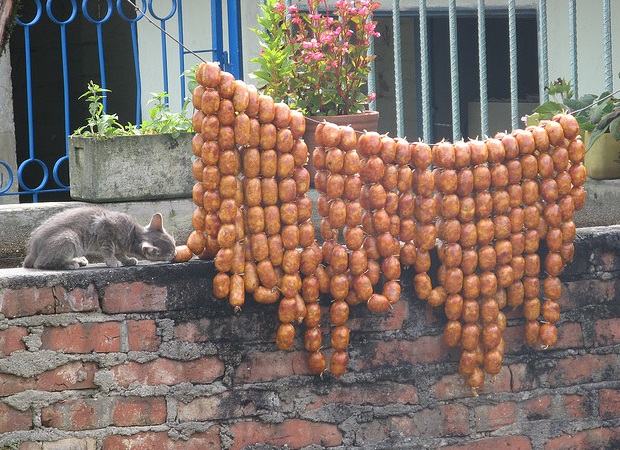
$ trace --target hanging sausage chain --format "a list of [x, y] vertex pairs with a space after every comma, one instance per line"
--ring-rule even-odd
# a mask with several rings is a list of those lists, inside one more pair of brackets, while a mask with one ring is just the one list
[[[401, 269], [412, 266], [415, 295], [433, 307], [443, 307], [447, 320], [443, 337], [448, 346], [462, 348], [458, 370], [474, 391], [482, 387], [485, 376], [499, 374], [504, 356], [505, 307], [522, 307], [525, 322], [524, 337], [529, 346], [546, 348], [556, 344], [561, 290], [560, 273], [573, 258], [576, 229], [572, 217], [585, 203], [584, 148], [576, 119], [566, 113], [523, 130], [497, 134], [494, 138], [428, 145], [421, 142], [412, 143], [373, 132], [358, 133], [350, 127], [325, 122], [316, 126], [316, 147], [309, 150], [303, 140], [306, 122], [302, 114], [237, 80], [213, 63], [202, 63], [197, 71], [193, 123], [196, 134], [192, 140], [194, 185], [192, 199], [197, 206], [192, 217], [193, 230], [185, 246], [178, 247], [176, 261], [187, 261], [194, 255], [213, 260], [217, 273], [213, 280], [213, 293], [217, 299], [227, 299], [236, 312], [240, 310], [249, 292], [258, 304], [278, 304], [277, 348], [284, 350], [294, 347], [295, 323], [305, 323], [303, 340], [311, 373], [322, 374], [327, 368], [321, 328], [320, 294], [330, 296], [330, 373], [339, 377], [347, 371], [350, 334], [347, 324], [351, 307], [363, 303], [372, 313], [386, 313], [401, 297]], [[311, 178], [306, 166], [310, 155], [315, 170], [321, 243], [317, 242], [312, 218], [313, 206], [308, 194]], [[431, 252], [436, 250], [440, 263], [435, 280], [431, 278]], [[541, 264], [540, 243], [544, 239], [547, 251]]]

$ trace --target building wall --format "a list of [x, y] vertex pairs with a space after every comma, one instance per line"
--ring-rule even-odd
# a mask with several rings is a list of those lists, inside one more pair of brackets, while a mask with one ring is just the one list
[[[505, 365], [497, 376], [489, 379], [476, 398], [457, 373], [458, 350], [445, 347], [441, 335], [446, 320], [441, 308], [433, 312], [413, 295], [411, 271], [402, 273], [403, 297], [387, 315], [372, 315], [363, 304], [351, 309], [349, 325], [352, 330], [348, 371], [339, 381], [327, 373], [321, 378], [309, 375], [299, 326], [294, 352], [277, 351], [274, 344], [278, 305], [258, 305], [248, 298], [242, 312], [234, 315], [228, 303], [210, 298], [213, 264], [202, 260], [182, 264], [56, 272], [0, 271], [0, 445], [32, 450], [156, 449], [241, 449], [255, 443], [292, 448], [447, 448], [515, 449], [618, 448], [620, 443], [620, 260], [611, 245], [620, 235], [620, 227], [579, 229], [574, 262], [565, 270], [558, 344], [549, 350], [533, 350], [524, 345], [522, 311], [508, 312]], [[325, 298], [323, 316], [327, 320], [329, 300]]]
[[[0, 56], [0, 159], [12, 167], [15, 174], [17, 171], [15, 145], [15, 130], [13, 112], [13, 101], [11, 77], [11, 70], [9, 49], [7, 48], [6, 52]], [[0, 188], [4, 188], [8, 183], [8, 175], [5, 168], [0, 167]], [[0, 204], [13, 203], [17, 200], [17, 196], [0, 196]], [[12, 191], [16, 190], [17, 181], [15, 178]]]

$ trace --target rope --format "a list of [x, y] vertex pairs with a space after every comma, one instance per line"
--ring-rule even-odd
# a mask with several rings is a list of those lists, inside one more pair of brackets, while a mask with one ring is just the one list
[[393, 0], [393, 11], [394, 45], [394, 57], [395, 79], [396, 112], [397, 124], [397, 135], [401, 138], [404, 134], [404, 119], [403, 102], [402, 79], [401, 56], [401, 41], [400, 18], [400, 0]]
[[478, 0], [478, 40], [479, 62], [480, 103], [481, 119], [481, 136], [488, 136], [488, 104], [487, 81], [486, 41], [485, 12], [485, 0]]
[[450, 69], [451, 89], [452, 123], [453, 140], [457, 142], [461, 137], [460, 114], [459, 101], [460, 103], [459, 84], [458, 61], [457, 23], [456, 12], [456, 0], [449, 0], [449, 32], [450, 54]]

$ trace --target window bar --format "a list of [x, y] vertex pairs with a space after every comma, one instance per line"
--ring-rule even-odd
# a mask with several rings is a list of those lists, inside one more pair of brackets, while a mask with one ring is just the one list
[[420, 39], [421, 69], [421, 83], [422, 105], [423, 140], [430, 143], [432, 136], [430, 98], [429, 56], [428, 47], [427, 9], [427, 0], [419, 0], [419, 17]]
[[450, 54], [450, 69], [451, 91], [452, 115], [452, 127], [453, 141], [458, 141], [461, 137], [460, 114], [460, 106], [458, 62], [458, 49], [457, 26], [456, 0], [449, 0], [449, 32]]
[[46, 12], [51, 21], [58, 25], [60, 29], [61, 53], [63, 84], [63, 96], [65, 140], [65, 154], [55, 162], [52, 173], [54, 180], [59, 187], [67, 189], [69, 186], [64, 184], [60, 179], [58, 172], [61, 165], [68, 160], [68, 153], [69, 135], [71, 134], [70, 125], [69, 87], [68, 61], [67, 54], [66, 25], [73, 21], [77, 15], [77, 5], [74, 0], [71, 3], [71, 12], [68, 18], [64, 20], [60, 20], [53, 14], [52, 7], [52, 1], [46, 3]]
[[400, 19], [400, 0], [393, 0], [393, 10], [392, 14], [394, 33], [394, 57], [395, 79], [396, 112], [397, 126], [397, 137], [404, 137], [404, 119], [403, 102], [402, 79], [401, 56], [401, 42]]
[[480, 103], [481, 125], [481, 133], [482, 137], [488, 136], [488, 102], [487, 79], [486, 43], [485, 4], [485, 0], [478, 0], [478, 40], [479, 62]]
[[[375, 40], [374, 36], [370, 36], [370, 40], [369, 45], [368, 54], [372, 59], [370, 63], [370, 70], [367, 83], [368, 87], [368, 95], [375, 93], [376, 96], [376, 77], [375, 52]], [[376, 98], [369, 102], [369, 110], [374, 111], [376, 110]], [[372, 21], [372, 15], [370, 19]]]
[[[169, 94], [168, 67], [166, 39], [166, 21], [170, 19], [177, 11], [177, 0], [172, 0], [171, 8], [167, 15], [163, 17], [158, 16], [155, 12], [153, 6], [153, 0], [149, 0], [149, 12], [154, 18], [160, 21], [161, 33], [162, 61], [163, 87], [165, 93]], [[164, 97], [164, 103], [167, 107], [169, 105], [169, 101], [168, 97]]]
[[538, 42], [538, 56], [539, 88], [539, 102], [542, 103], [548, 100], [548, 92], [546, 89], [549, 83], [548, 76], [548, 53], [547, 48], [548, 44], [547, 31], [547, 23], [546, 0], [539, 0], [538, 3], [537, 26]]
[[603, 0], [603, 44], [604, 50], [603, 57], [604, 75], [605, 89], [611, 93], [613, 89], [612, 60], [611, 24], [611, 17], [610, 0]]
[[510, 65], [511, 113], [512, 125], [513, 129], [517, 129], [519, 125], [518, 108], [518, 93], [517, 70], [517, 45], [516, 22], [515, 0], [508, 0], [509, 35], [509, 55]]
[[[88, 0], [83, 0], [82, 5], [82, 12], [85, 18], [96, 26], [99, 67], [102, 90], [107, 88], [107, 81], [105, 67], [104, 46], [103, 42], [102, 25], [110, 19], [113, 9], [112, 0], [106, 0], [107, 8], [105, 16], [101, 19], [94, 19], [88, 11]], [[107, 112], [107, 92], [102, 92], [103, 100], [103, 104], [104, 112]]]
[[574, 97], [578, 99], [578, 72], [577, 49], [577, 25], [576, 4], [576, 0], [569, 0], [569, 37], [570, 45], [569, 49], [570, 71], [572, 75], [572, 81]]

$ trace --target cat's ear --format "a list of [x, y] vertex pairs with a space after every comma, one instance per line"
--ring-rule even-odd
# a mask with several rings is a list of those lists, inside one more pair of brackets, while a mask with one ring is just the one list
[[145, 256], [158, 256], [159, 254], [159, 249], [151, 244], [151, 243], [145, 241], [141, 243], [141, 247], [142, 253]]
[[153, 215], [149, 224], [147, 227], [149, 230], [156, 231], [163, 231], [163, 218], [161, 214], [157, 213]]

